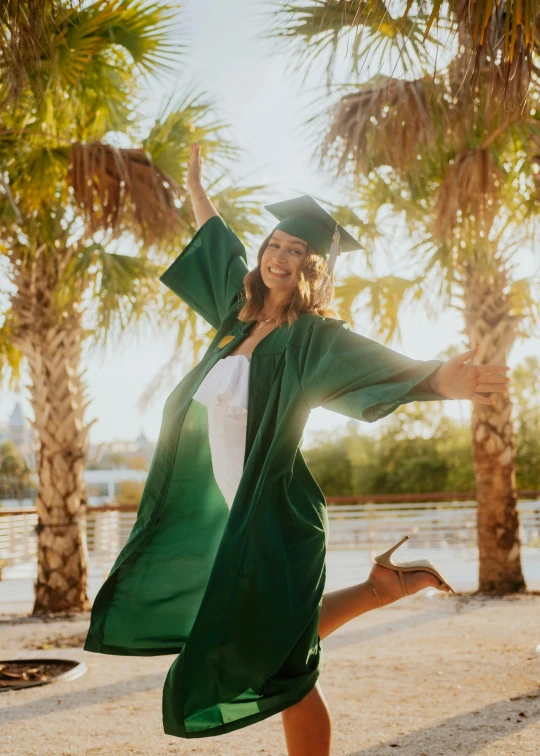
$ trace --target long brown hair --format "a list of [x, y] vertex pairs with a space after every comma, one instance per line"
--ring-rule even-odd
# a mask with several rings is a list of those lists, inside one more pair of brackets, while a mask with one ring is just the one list
[[[277, 313], [276, 323], [278, 327], [286, 322], [291, 326], [299, 315], [308, 312], [327, 317], [337, 318], [337, 313], [333, 305], [333, 286], [322, 286], [327, 275], [327, 262], [311, 245], [307, 244], [307, 253], [300, 271], [298, 284], [289, 301], [281, 305]], [[244, 278], [244, 283], [246, 294], [245, 302], [238, 314], [238, 319], [245, 322], [255, 321], [263, 310], [265, 298], [268, 288], [263, 281], [260, 268], [263, 254], [273, 234], [273, 231], [263, 242], [257, 254], [257, 267], [250, 271]]]

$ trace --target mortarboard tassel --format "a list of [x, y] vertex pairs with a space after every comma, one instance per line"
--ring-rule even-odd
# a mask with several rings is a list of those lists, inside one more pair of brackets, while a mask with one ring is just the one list
[[326, 273], [322, 283], [321, 290], [323, 297], [327, 295], [330, 300], [333, 299], [334, 275], [334, 270], [337, 258], [340, 253], [340, 236], [336, 223], [336, 229], [333, 235], [328, 257]]

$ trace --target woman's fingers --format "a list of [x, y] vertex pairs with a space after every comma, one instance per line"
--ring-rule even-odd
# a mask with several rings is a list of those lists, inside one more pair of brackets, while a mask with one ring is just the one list
[[478, 393], [503, 392], [507, 390], [510, 382], [508, 376], [501, 372], [482, 372], [481, 370], [476, 372], [476, 378], [474, 390]]
[[[490, 373], [479, 373], [479, 378], [474, 388], [475, 392], [474, 397], [481, 393], [502, 393], [508, 390], [510, 379], [505, 375], [499, 372], [494, 372]], [[489, 400], [487, 403], [491, 403]]]
[[475, 366], [480, 373], [485, 374], [491, 373], [504, 374], [510, 370], [511, 368], [507, 366], [503, 365], [490, 364], [488, 365], [483, 365]]
[[507, 390], [507, 384], [496, 384], [480, 383], [475, 386], [475, 392], [486, 393], [497, 392], [501, 393]]
[[496, 402], [492, 399], [487, 398], [475, 393], [471, 396], [471, 401], [475, 401], [475, 402], [493, 406]]
[[[463, 364], [474, 357], [478, 351], [479, 347], [478, 346], [457, 355], [449, 360], [449, 362], [454, 362], [458, 364]], [[478, 366], [482, 371], [489, 372], [508, 372], [511, 368], [505, 365], [493, 364], [483, 365]]]
[[477, 373], [478, 381], [486, 384], [498, 384], [507, 385], [510, 383], [510, 379], [506, 375], [499, 373], [489, 373], [487, 374], [479, 372], [481, 373]]

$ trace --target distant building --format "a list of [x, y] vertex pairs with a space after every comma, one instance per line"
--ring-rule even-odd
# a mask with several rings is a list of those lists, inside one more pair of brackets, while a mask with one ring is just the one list
[[148, 469], [155, 450], [156, 445], [149, 440], [142, 431], [135, 441], [124, 441], [120, 440], [90, 445], [88, 457], [88, 462], [94, 467], [99, 467], [114, 455], [122, 458], [123, 462], [122, 467], [130, 460], [138, 459], [144, 461], [146, 469]]
[[9, 417], [7, 423], [0, 422], [0, 443], [8, 441], [14, 442], [27, 465], [30, 469], [35, 470], [37, 466], [37, 451], [39, 448], [39, 443], [36, 435], [30, 423], [25, 418], [20, 403], [17, 401], [14, 408]]
[[[91, 445], [87, 457], [87, 467], [85, 475], [90, 506], [113, 501], [123, 482], [140, 483], [144, 484], [153, 454], [156, 446], [141, 432], [135, 441], [114, 441]], [[37, 485], [37, 461], [39, 449], [39, 439], [30, 422], [25, 419], [20, 403], [16, 402], [7, 422], [0, 423], [0, 443], [10, 441], [14, 443], [32, 473], [33, 485]], [[12, 499], [1, 499], [0, 506], [6, 507], [33, 506], [34, 496], [20, 500]], [[137, 470], [130, 466], [130, 460], [137, 460]]]
[[[140, 466], [148, 470], [155, 450], [155, 443], [151, 442], [141, 429], [139, 436], [134, 440], [120, 440], [90, 445], [87, 457], [87, 467], [92, 468], [99, 468], [107, 458], [118, 456], [118, 461], [112, 467], [129, 467], [129, 462], [136, 459], [142, 463]], [[16, 402], [7, 422], [0, 422], [0, 443], [11, 441], [16, 445], [21, 455], [30, 469], [36, 472], [39, 449], [39, 439], [31, 423], [24, 416], [20, 402]], [[111, 469], [111, 465], [107, 464], [107, 469]]]

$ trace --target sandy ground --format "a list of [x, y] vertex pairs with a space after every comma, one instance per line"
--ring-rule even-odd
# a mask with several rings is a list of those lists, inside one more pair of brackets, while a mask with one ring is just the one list
[[[493, 600], [461, 596], [448, 598], [437, 592], [431, 599], [424, 593], [356, 619], [324, 641], [324, 661], [321, 684], [334, 717], [333, 756], [463, 756], [540, 756], [540, 647], [540, 596], [530, 596]], [[0, 658], [47, 655], [81, 659], [88, 664], [89, 672], [78, 680], [0, 694], [0, 754], [12, 756], [88, 756], [202, 754], [217, 756], [243, 756], [259, 754], [282, 756], [286, 753], [279, 715], [230, 735], [186, 741], [163, 735], [161, 727], [161, 686], [173, 657], [137, 658], [102, 656], [84, 652], [80, 647], [51, 649], [50, 644], [84, 633], [88, 619], [46, 622], [4, 615], [0, 620]]]

